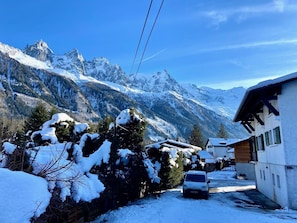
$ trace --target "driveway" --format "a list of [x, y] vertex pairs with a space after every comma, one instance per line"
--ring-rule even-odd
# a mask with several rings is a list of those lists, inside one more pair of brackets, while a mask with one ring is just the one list
[[[257, 207], [263, 209], [275, 210], [280, 208], [280, 206], [265, 196], [256, 189], [255, 182], [250, 180], [241, 180], [235, 179], [231, 172], [221, 173], [220, 177], [218, 177], [217, 173], [209, 173], [209, 177], [211, 182], [210, 185], [210, 194], [214, 195], [220, 193], [224, 193], [225, 198], [229, 197], [228, 198], [232, 200], [236, 203], [238, 207]], [[238, 192], [243, 194], [249, 199], [244, 199], [240, 196], [236, 197], [234, 192]], [[230, 193], [230, 196], [227, 194]]]
[[258, 223], [296, 223], [297, 217], [297, 211], [282, 209], [272, 210], [266, 209], [265, 203], [266, 199], [260, 193], [255, 190], [255, 184], [253, 181], [241, 180], [237, 180], [232, 176], [232, 172], [228, 173], [219, 171], [214, 173], [209, 173], [210, 182], [210, 195], [208, 200], [203, 199], [183, 198], [180, 187], [165, 191], [157, 197], [153, 196], [138, 200], [124, 207], [109, 212], [100, 216], [92, 223], [101, 223], [105, 222], [112, 223], [132, 223], [136, 222], [149, 223], [195, 223], [199, 222], [216, 223], [226, 222], [239, 223], [257, 222]]

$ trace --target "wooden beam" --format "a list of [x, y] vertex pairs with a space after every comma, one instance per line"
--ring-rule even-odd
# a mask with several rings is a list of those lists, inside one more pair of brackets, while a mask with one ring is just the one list
[[262, 101], [265, 106], [276, 116], [279, 116], [279, 111], [277, 111], [275, 107], [265, 98], [263, 98]]
[[270, 96], [266, 96], [265, 99], [269, 101], [270, 100], [277, 100], [278, 97], [276, 95], [272, 95]]
[[261, 125], [264, 125], [264, 122], [262, 121], [257, 113], [254, 113], [252, 114]]
[[252, 125], [248, 122], [244, 123], [253, 131], [255, 131], [255, 130]]
[[256, 130], [250, 125], [251, 124], [247, 121], [242, 121], [241, 123], [248, 132], [251, 133]]
[[243, 127], [251, 134], [253, 132], [245, 125], [247, 124], [243, 124], [242, 122]]

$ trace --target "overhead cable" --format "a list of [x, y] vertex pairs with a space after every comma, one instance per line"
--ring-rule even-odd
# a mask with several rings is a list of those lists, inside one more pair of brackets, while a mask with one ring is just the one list
[[162, 1], [157, 14], [152, 27], [147, 40], [143, 51], [142, 56], [140, 61], [135, 75], [137, 75], [138, 72], [140, 68], [141, 63], [142, 63], [145, 52], [149, 41], [154, 28], [159, 15], [164, 2], [164, 0], [162, 0]]
[[150, 12], [153, 1], [154, 0], [151, 0], [148, 11], [147, 12], [144, 24], [142, 30], [141, 35], [139, 39], [136, 51], [134, 57], [132, 65], [130, 70], [130, 74], [131, 74], [134, 67], [135, 62], [138, 52], [139, 48], [143, 35], [147, 22]]

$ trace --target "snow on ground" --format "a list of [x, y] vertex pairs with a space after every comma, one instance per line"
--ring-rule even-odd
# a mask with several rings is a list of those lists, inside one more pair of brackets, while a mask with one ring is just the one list
[[131, 223], [135, 222], [150, 223], [195, 223], [199, 222], [216, 223], [227, 222], [238, 223], [250, 222], [265, 223], [292, 223], [297, 221], [297, 211], [283, 209], [275, 210], [267, 210], [261, 209], [256, 205], [252, 205], [248, 203], [249, 199], [244, 193], [237, 191], [250, 189], [254, 189], [255, 185], [253, 181], [239, 180], [234, 179], [235, 171], [219, 171], [209, 173], [210, 185], [211, 186], [209, 200], [188, 198], [183, 198], [180, 187], [175, 189], [169, 190], [163, 193], [157, 198], [152, 197], [139, 200], [129, 205], [107, 213], [96, 219], [93, 223], [100, 223], [104, 222], [113, 223]]
[[0, 168], [0, 222], [11, 223], [29, 223], [32, 217], [39, 217], [46, 209], [50, 201], [51, 195], [48, 189], [48, 185], [46, 180], [40, 177], [35, 176], [24, 172], [16, 171], [11, 171], [4, 168]]

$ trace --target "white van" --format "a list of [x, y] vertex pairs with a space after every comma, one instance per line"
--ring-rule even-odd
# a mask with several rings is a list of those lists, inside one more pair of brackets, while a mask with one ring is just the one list
[[199, 171], [191, 170], [185, 173], [185, 174], [182, 191], [183, 191], [183, 195], [184, 197], [188, 197], [190, 195], [200, 195], [207, 199], [209, 194], [209, 185], [210, 181], [208, 180], [207, 173], [204, 171]]

